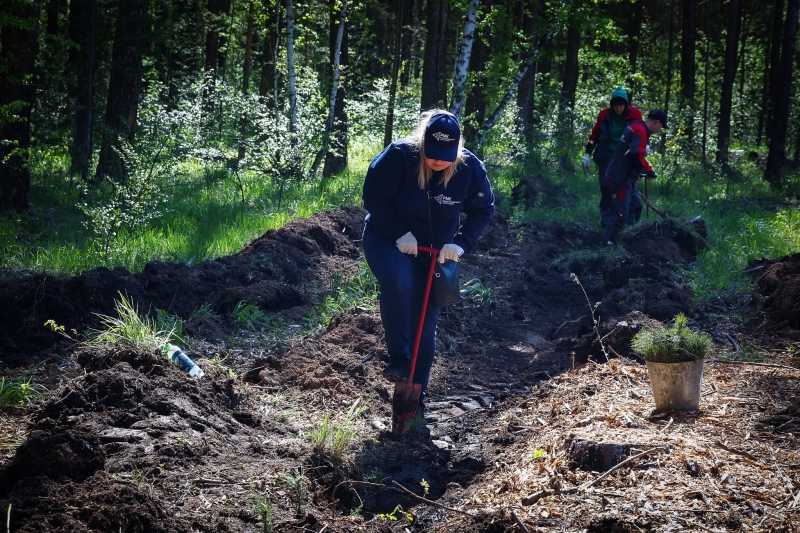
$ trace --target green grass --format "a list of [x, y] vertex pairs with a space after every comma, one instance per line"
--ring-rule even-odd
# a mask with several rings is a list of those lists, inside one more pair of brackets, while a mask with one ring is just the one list
[[336, 177], [286, 184], [280, 206], [277, 201], [280, 184], [270, 181], [255, 173], [244, 176], [250, 186], [244, 203], [230, 176], [222, 180], [206, 180], [215, 169], [192, 163], [183, 163], [167, 185], [170, 200], [160, 220], [147, 232], [128, 241], [120, 251], [106, 258], [96, 249], [82, 224], [83, 216], [75, 205], [78, 200], [76, 184], [67, 174], [67, 158], [62, 158], [61, 171], [34, 172], [31, 191], [31, 211], [26, 214], [0, 215], [0, 268], [64, 273], [72, 275], [100, 266], [112, 268], [121, 266], [138, 273], [151, 260], [194, 263], [234, 253], [268, 230], [282, 227], [293, 218], [309, 216], [317, 212], [345, 205], [359, 205], [364, 176], [371, 158], [382, 149], [377, 145], [353, 142], [350, 148], [348, 168]]
[[[334, 178], [287, 184], [280, 205], [277, 200], [280, 184], [253, 173], [240, 176], [248, 184], [244, 203], [231, 174], [223, 167], [186, 162], [178, 166], [166, 187], [170, 197], [168, 208], [150, 230], [131, 240], [108, 258], [98, 252], [82, 224], [83, 216], [77, 208], [77, 182], [68, 177], [66, 156], [51, 156], [45, 165], [34, 166], [30, 214], [0, 215], [0, 268], [17, 269], [75, 274], [99, 266], [122, 266], [136, 273], [150, 260], [197, 263], [206, 259], [232, 254], [268, 230], [281, 227], [293, 218], [344, 205], [360, 205], [361, 186], [370, 160], [382, 148], [362, 136], [350, 143], [349, 168]], [[743, 272], [755, 258], [777, 258], [800, 250], [800, 216], [795, 205], [786, 204], [762, 179], [763, 170], [746, 162], [739, 163], [734, 177], [717, 174], [695, 162], [687, 161], [677, 144], [668, 144], [668, 156], [653, 155], [650, 159], [661, 176], [649, 184], [650, 197], [655, 204], [681, 220], [701, 214], [708, 224], [711, 249], [701, 253], [689, 274], [698, 301], [744, 293], [752, 287], [752, 278]], [[509, 213], [511, 228], [529, 222], [582, 223], [599, 229], [597, 173], [554, 171], [555, 161], [543, 161], [526, 167], [502, 151], [502, 142], [487, 152], [487, 167], [494, 190], [505, 199], [498, 206]], [[555, 207], [540, 203], [529, 209], [510, 205], [511, 190], [521, 177], [541, 173], [562, 185], [573, 200], [569, 206]], [[336, 279], [332, 289], [307, 317], [304, 333], [318, 331], [338, 312], [368, 299], [345, 281]], [[797, 176], [789, 178], [788, 187], [798, 189]], [[767, 201], [749, 203], [742, 198], [759, 198]], [[200, 309], [204, 316], [210, 309]]]
[[120, 297], [115, 306], [118, 317], [98, 314], [104, 329], [93, 331], [90, 336], [89, 343], [95, 345], [102, 345], [115, 344], [136, 349], [155, 351], [162, 350], [172, 337], [175, 329], [159, 329], [158, 319], [153, 319], [145, 315], [140, 314], [138, 308], [133, 301], [128, 299], [120, 293]]
[[334, 272], [330, 288], [324, 292], [320, 301], [316, 303], [310, 312], [306, 315], [303, 333], [308, 334], [313, 334], [325, 328], [333, 317], [355, 307], [364, 307], [372, 310], [378, 291], [378, 285], [377, 281], [369, 269], [365, 261], [362, 261], [355, 276], [347, 278], [340, 272]]
[[0, 406], [16, 406], [29, 404], [41, 398], [46, 389], [41, 385], [34, 383], [28, 374], [24, 374], [13, 379], [8, 379], [5, 377], [0, 377]]
[[344, 460], [348, 451], [353, 445], [358, 435], [358, 431], [355, 426], [355, 422], [365, 410], [366, 405], [361, 403], [361, 398], [358, 398], [351, 406], [348, 411], [339, 422], [333, 423], [327, 413], [324, 414], [322, 423], [310, 432], [309, 436], [312, 446], [317, 450], [330, 453], [337, 460]]

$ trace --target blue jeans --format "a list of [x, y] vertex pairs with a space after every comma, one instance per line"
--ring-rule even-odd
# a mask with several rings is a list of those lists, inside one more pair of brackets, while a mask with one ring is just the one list
[[640, 220], [643, 206], [640, 196], [634, 185], [634, 188], [630, 188], [620, 187], [615, 194], [615, 205], [617, 212], [616, 230], [622, 229], [626, 225], [631, 228]]
[[[417, 257], [400, 252], [395, 243], [384, 238], [376, 231], [371, 229], [368, 221], [363, 237], [363, 246], [367, 263], [380, 284], [380, 310], [382, 323], [385, 331], [385, 339], [390, 360], [394, 362], [398, 359], [402, 362], [408, 364], [417, 330], [430, 260], [430, 254], [420, 252]], [[425, 316], [413, 381], [422, 385], [422, 392], [426, 390], [434, 358], [436, 331], [440, 308], [428, 306]]]

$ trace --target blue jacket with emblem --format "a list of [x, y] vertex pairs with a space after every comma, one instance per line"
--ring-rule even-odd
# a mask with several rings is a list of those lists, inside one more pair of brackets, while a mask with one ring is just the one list
[[[429, 181], [432, 235], [428, 221], [428, 191], [418, 187], [420, 155], [404, 138], [389, 145], [372, 160], [365, 179], [362, 198], [368, 212], [367, 225], [388, 240], [395, 241], [410, 230], [420, 244], [440, 248], [445, 244], [455, 243], [467, 252], [471, 251], [491, 220], [494, 209], [494, 198], [484, 165], [475, 155], [465, 150], [460, 163], [446, 187], [439, 183], [442, 172], [434, 172]], [[460, 213], [464, 211], [466, 217], [461, 224]]]

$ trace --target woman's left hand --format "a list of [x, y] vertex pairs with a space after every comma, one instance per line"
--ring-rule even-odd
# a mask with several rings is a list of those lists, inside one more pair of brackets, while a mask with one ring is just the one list
[[465, 252], [460, 246], [453, 244], [445, 244], [442, 248], [439, 254], [439, 262], [442, 263], [447, 259], [458, 261], [459, 257]]

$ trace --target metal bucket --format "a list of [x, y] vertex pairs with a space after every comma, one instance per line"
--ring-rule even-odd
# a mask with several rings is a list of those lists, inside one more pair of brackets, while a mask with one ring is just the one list
[[699, 410], [700, 393], [703, 370], [703, 358], [696, 361], [677, 363], [660, 363], [646, 362], [650, 378], [657, 410]]

